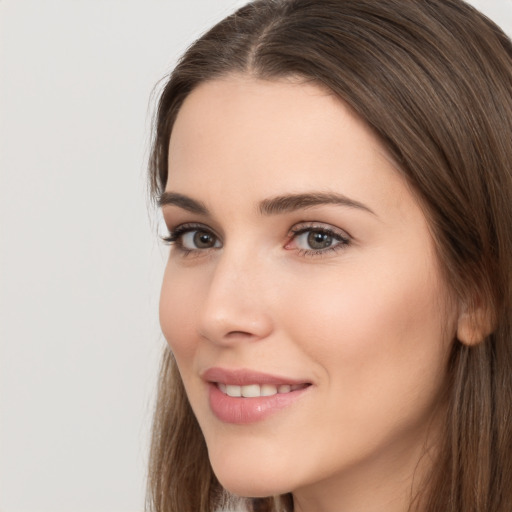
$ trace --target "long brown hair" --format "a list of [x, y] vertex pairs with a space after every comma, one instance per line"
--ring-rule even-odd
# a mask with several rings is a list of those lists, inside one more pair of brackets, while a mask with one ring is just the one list
[[[350, 107], [375, 131], [422, 204], [436, 242], [439, 259], [454, 295], [471, 311], [486, 310], [493, 331], [472, 347], [455, 340], [449, 366], [448, 410], [438, 458], [418, 502], [424, 512], [509, 512], [512, 508], [512, 298], [512, 44], [498, 27], [462, 0], [255, 0], [215, 26], [189, 48], [169, 78], [159, 101], [150, 165], [151, 192], [156, 199], [166, 186], [169, 139], [174, 121], [187, 95], [202, 82], [236, 72], [270, 80], [289, 76], [300, 77], [328, 88]], [[188, 403], [172, 354], [166, 349], [162, 365], [150, 457], [148, 509], [155, 512], [213, 512], [226, 497], [209, 464], [204, 439]], [[293, 511], [293, 499], [289, 496], [244, 501], [248, 511]]]

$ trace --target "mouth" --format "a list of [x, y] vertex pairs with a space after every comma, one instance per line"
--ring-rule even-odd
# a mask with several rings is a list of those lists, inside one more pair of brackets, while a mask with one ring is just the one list
[[301, 401], [303, 396], [308, 394], [308, 389], [312, 387], [312, 383], [302, 379], [296, 379], [268, 374], [245, 369], [231, 370], [220, 368], [210, 368], [200, 375], [209, 387], [209, 403], [211, 411], [221, 422], [239, 425], [256, 423], [287, 409], [293, 407], [295, 403]]
[[285, 394], [303, 389], [311, 385], [310, 383], [292, 384], [281, 384], [277, 385], [271, 384], [254, 384], [244, 385], [228, 384], [220, 382], [214, 382], [218, 389], [224, 394], [231, 397], [255, 398], [262, 397], [269, 397], [278, 394]]

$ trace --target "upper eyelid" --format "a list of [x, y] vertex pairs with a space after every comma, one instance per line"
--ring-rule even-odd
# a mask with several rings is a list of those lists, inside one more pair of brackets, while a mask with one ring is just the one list
[[188, 231], [201, 230], [208, 231], [220, 238], [220, 237], [216, 230], [210, 226], [206, 224], [199, 222], [182, 222], [177, 224], [174, 226], [166, 223], [167, 228], [170, 234], [172, 234], [177, 231]]
[[316, 221], [304, 221], [295, 224], [290, 228], [289, 233], [294, 234], [301, 232], [305, 232], [315, 230], [320, 230], [328, 231], [332, 233], [348, 239], [353, 240], [354, 238], [350, 233], [350, 232], [345, 229], [340, 228], [332, 224]]

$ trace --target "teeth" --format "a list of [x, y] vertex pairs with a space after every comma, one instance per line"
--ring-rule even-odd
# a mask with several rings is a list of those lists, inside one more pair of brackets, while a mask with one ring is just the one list
[[225, 384], [223, 383], [217, 383], [218, 388], [225, 394], [231, 397], [244, 397], [248, 398], [272, 396], [278, 393], [283, 394], [306, 387], [306, 384], [288, 385], [286, 384], [277, 386], [270, 384], [261, 384], [263, 385], [254, 384], [242, 386]]
[[241, 386], [241, 395], [244, 397], [257, 397], [261, 396], [260, 391], [260, 386], [256, 384], [252, 385]]
[[271, 396], [276, 395], [278, 391], [276, 386], [268, 384], [263, 384], [265, 385], [261, 385], [261, 396]]
[[228, 396], [235, 397], [240, 397], [241, 395], [241, 388], [240, 386], [232, 385], [226, 385], [226, 392]]

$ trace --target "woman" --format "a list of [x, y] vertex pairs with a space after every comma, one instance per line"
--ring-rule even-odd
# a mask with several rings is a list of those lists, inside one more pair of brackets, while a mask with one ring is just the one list
[[150, 463], [150, 509], [160, 512], [212, 511], [233, 505], [234, 496], [243, 497], [236, 507], [257, 511], [341, 511], [504, 512], [512, 509], [512, 346], [511, 342], [512, 162], [512, 44], [495, 25], [461, 0], [257, 0], [225, 19], [191, 46], [171, 76], [160, 98], [151, 163], [151, 184], [169, 229], [170, 255], [163, 282], [160, 312], [162, 329], [170, 347], [163, 360]]

